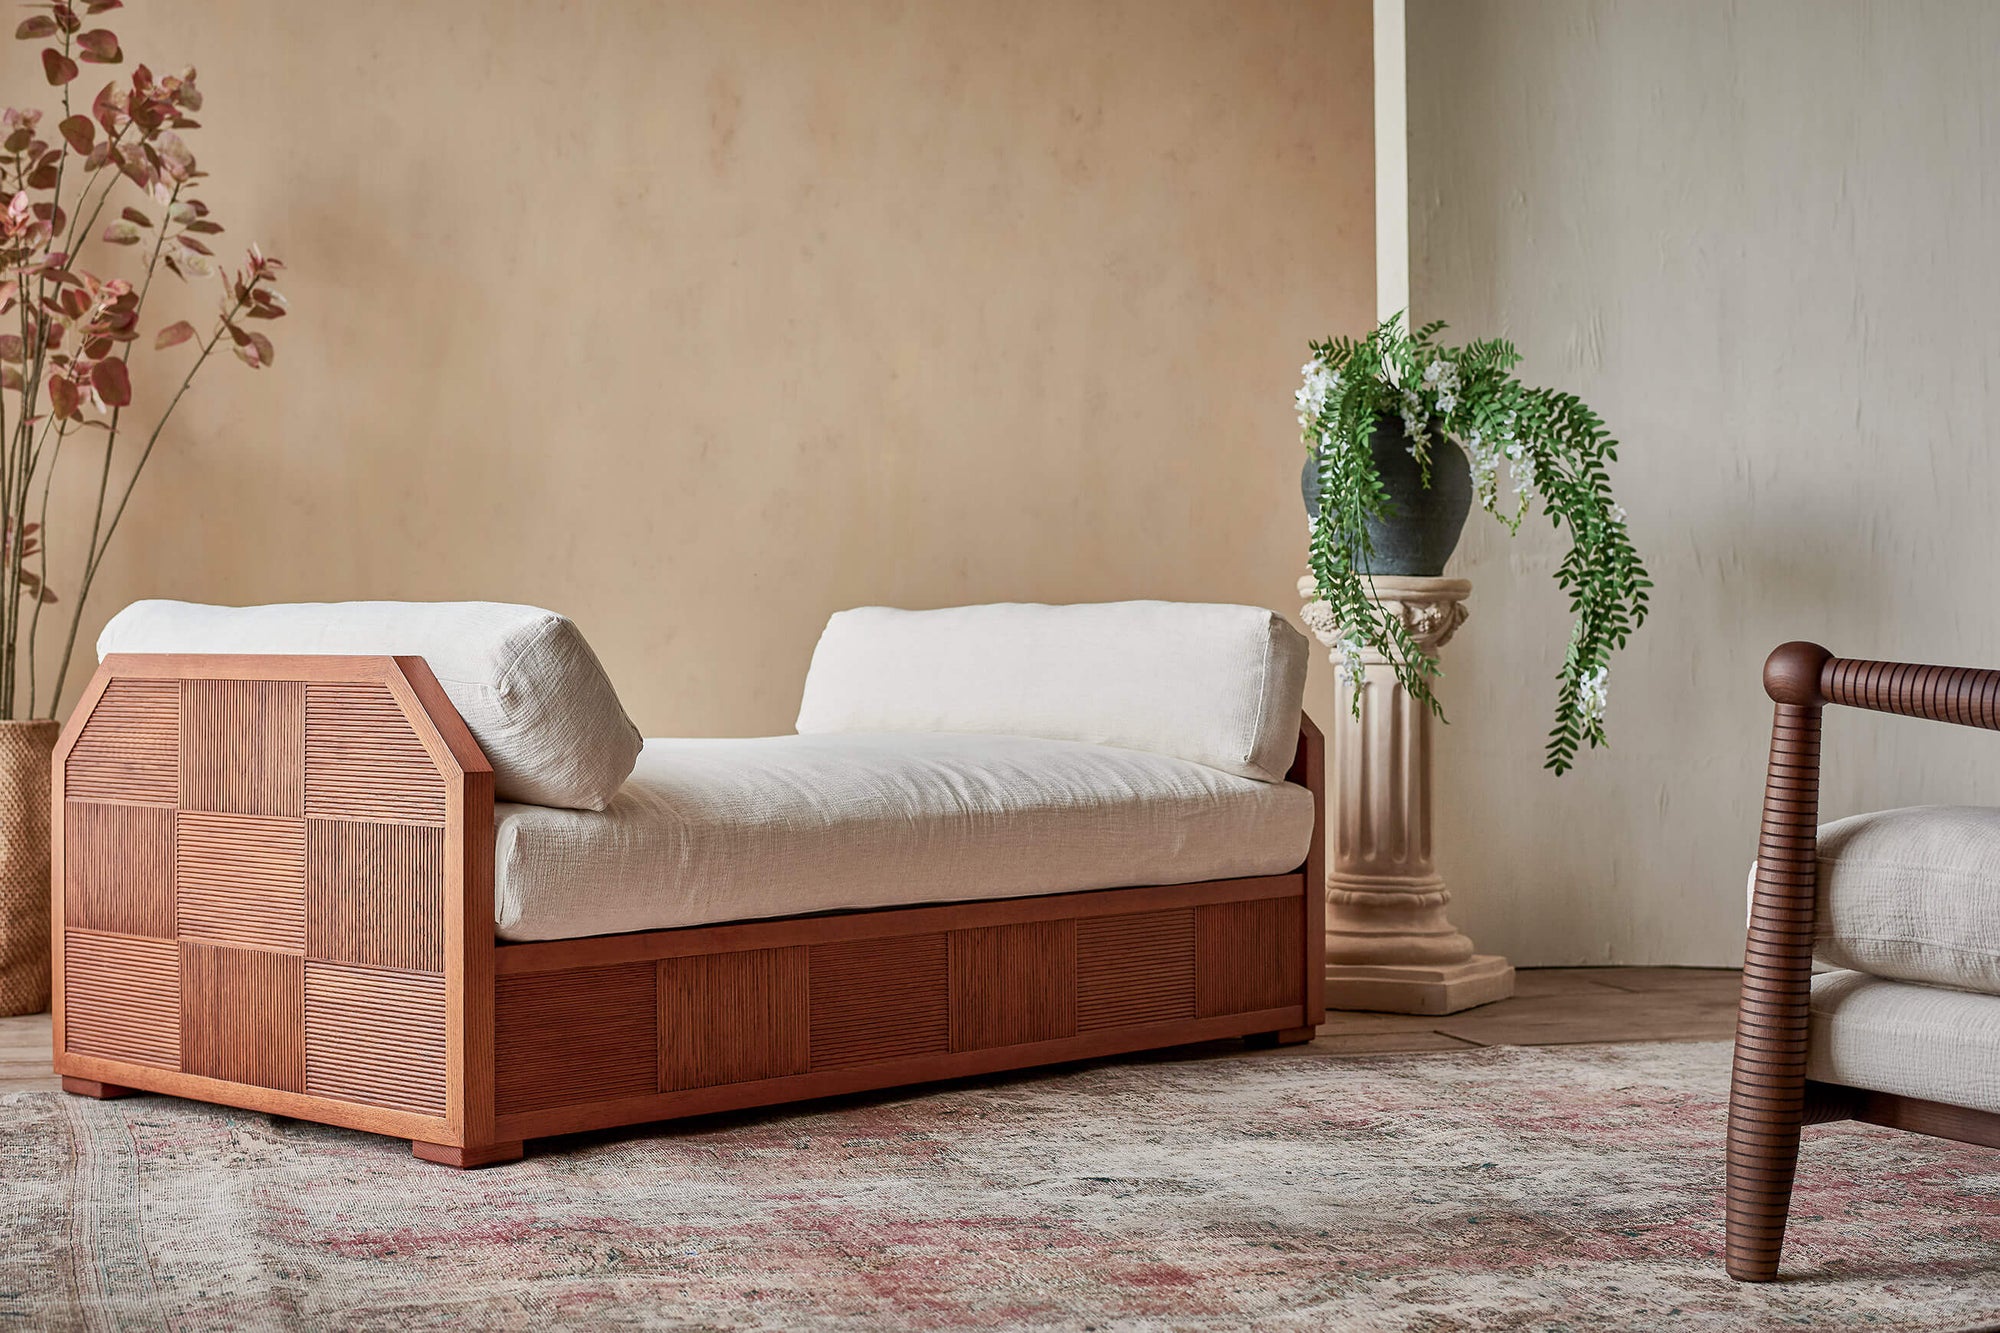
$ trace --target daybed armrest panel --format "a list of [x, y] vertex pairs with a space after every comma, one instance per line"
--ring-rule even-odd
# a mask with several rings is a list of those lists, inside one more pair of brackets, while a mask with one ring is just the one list
[[480, 1142], [490, 1135], [492, 769], [421, 658], [112, 654], [98, 670], [58, 743], [53, 770], [54, 1042], [57, 1073], [444, 1143]]

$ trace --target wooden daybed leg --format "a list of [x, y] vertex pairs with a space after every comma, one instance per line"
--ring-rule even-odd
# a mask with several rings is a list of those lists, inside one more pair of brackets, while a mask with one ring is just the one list
[[1316, 1027], [1306, 1026], [1270, 1032], [1250, 1034], [1243, 1039], [1246, 1046], [1253, 1048], [1264, 1048], [1302, 1044], [1313, 1040], [1317, 1031]]
[[1807, 1121], [1806, 1068], [1812, 947], [1816, 904], [1818, 775], [1822, 705], [1821, 671], [1831, 654], [1816, 645], [1793, 643], [1779, 647], [1766, 663], [1764, 684], [1776, 704], [1738, 1021], [1726, 1136], [1725, 1269], [1737, 1281], [1765, 1282], [1777, 1276], [1794, 1181], [1802, 1124]]
[[103, 1100], [119, 1098], [139, 1094], [142, 1090], [131, 1087], [71, 1076], [62, 1076], [61, 1081], [62, 1090], [71, 1094]]
[[462, 1146], [441, 1144], [412, 1140], [412, 1154], [419, 1159], [460, 1169], [471, 1169], [520, 1160], [524, 1155], [524, 1145], [522, 1141], [503, 1142], [476, 1146]]

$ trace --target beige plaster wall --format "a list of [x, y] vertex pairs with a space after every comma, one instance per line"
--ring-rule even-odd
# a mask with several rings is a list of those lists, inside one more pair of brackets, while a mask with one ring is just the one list
[[[1453, 571], [1473, 579], [1472, 619], [1447, 651], [1444, 697], [1455, 721], [1440, 738], [1440, 863], [1460, 894], [1453, 914], [1482, 945], [1530, 963], [1733, 963], [1741, 958], [1744, 873], [1754, 851], [1770, 707], [1757, 682], [1763, 656], [1783, 639], [1813, 638], [1846, 655], [2000, 664], [1996, 569], [1995, 366], [2000, 364], [2000, 85], [1991, 77], [2000, 7], [1941, 3], [1698, 3], [1411, 0], [1408, 15], [1413, 307], [1469, 336], [1506, 334], [1522, 347], [1527, 376], [1575, 389], [1602, 412], [1626, 443], [1616, 479], [1656, 581], [1655, 617], [1610, 675], [1612, 748], [1560, 781], [1537, 772], [1566, 628], [1551, 573], [1562, 552], [1545, 527], [1512, 541], [1477, 515]], [[2000, 743], [1988, 735], [1837, 713], [1828, 720], [1823, 815], [1925, 802], [2000, 803]]]
[[[1307, 337], [1367, 324], [1373, 283], [1368, 2], [842, 3], [138, 0], [110, 17], [130, 53], [162, 70], [197, 64], [208, 102], [194, 142], [229, 241], [259, 240], [292, 265], [274, 370], [218, 364], [169, 429], [86, 616], [85, 639], [125, 600], [157, 595], [229, 602], [377, 597], [512, 599], [562, 608], [581, 622], [649, 735], [787, 731], [810, 646], [828, 612], [849, 605], [1155, 597], [1255, 601], [1290, 610], [1303, 551], [1291, 393]], [[30, 49], [10, 43], [0, 61], [4, 101], [50, 103]], [[80, 471], [58, 512], [73, 536]]]

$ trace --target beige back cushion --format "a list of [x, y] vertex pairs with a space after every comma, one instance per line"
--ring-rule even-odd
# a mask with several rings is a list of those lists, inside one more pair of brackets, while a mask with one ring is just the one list
[[836, 613], [820, 637], [806, 681], [797, 726], [799, 733], [944, 732], [999, 734], [1090, 742], [1164, 754], [1265, 782], [1283, 781], [1296, 747], [1308, 657], [1308, 641], [1278, 614], [1252, 606], [1137, 601], [1078, 605], [998, 604], [923, 611], [870, 607]]

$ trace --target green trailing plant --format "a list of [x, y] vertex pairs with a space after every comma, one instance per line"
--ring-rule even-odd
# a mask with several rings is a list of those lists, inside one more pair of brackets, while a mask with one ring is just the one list
[[1581, 744], [1603, 745], [1609, 659], [1646, 617], [1649, 580], [1628, 534], [1624, 510], [1615, 502], [1606, 465], [1616, 459], [1617, 444], [1598, 415], [1572, 394], [1524, 385], [1511, 374], [1521, 357], [1511, 343], [1493, 338], [1450, 348], [1437, 341], [1446, 325], [1432, 322], [1410, 333], [1398, 314], [1362, 338], [1344, 337], [1313, 343], [1297, 399], [1302, 436], [1317, 466], [1319, 506], [1310, 535], [1310, 565], [1323, 611], [1340, 626], [1341, 671], [1358, 685], [1365, 648], [1390, 662], [1401, 688], [1443, 718], [1432, 687], [1439, 663], [1416, 643], [1401, 622], [1370, 597], [1371, 522], [1389, 515], [1389, 498], [1374, 463], [1372, 441], [1378, 423], [1399, 420], [1427, 487], [1436, 449], [1464, 447], [1479, 505], [1516, 533], [1538, 503], [1554, 527], [1569, 529], [1570, 548], [1555, 577], [1569, 597], [1574, 621], [1559, 680], [1555, 724], [1549, 735], [1545, 765], [1559, 774], [1573, 766]]

